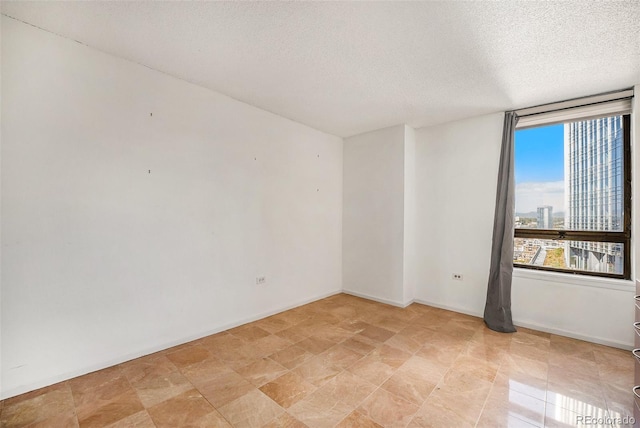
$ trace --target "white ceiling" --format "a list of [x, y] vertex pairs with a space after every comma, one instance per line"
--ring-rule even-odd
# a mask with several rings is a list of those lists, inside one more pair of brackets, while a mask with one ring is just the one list
[[219, 92], [318, 129], [343, 137], [402, 123], [420, 127], [482, 114], [609, 91], [640, 84], [640, 1], [599, 2], [181, 2], [1, 2], [2, 13], [98, 49]]

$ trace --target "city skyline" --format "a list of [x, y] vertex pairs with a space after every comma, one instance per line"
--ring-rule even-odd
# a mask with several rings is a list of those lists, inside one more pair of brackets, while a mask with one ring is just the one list
[[[516, 213], [529, 214], [516, 221], [516, 227], [523, 228], [585, 230], [621, 230], [623, 217], [622, 154], [623, 150], [622, 116], [618, 115], [580, 121], [516, 132], [516, 169], [517, 173], [516, 202]], [[600, 272], [621, 273], [623, 268], [623, 247], [620, 243], [577, 241], [559, 241], [540, 239], [520, 239], [514, 241], [514, 259], [517, 263]], [[538, 198], [528, 198], [527, 190], [538, 194]], [[562, 172], [563, 180], [549, 181], [557, 178], [558, 171]], [[562, 218], [554, 218], [554, 212], [563, 212]], [[539, 138], [536, 151], [533, 147], [535, 138]], [[558, 153], [558, 144], [562, 142], [562, 153]]]

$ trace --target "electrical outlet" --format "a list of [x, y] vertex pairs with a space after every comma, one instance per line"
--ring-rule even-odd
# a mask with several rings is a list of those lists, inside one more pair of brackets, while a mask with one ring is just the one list
[[266, 284], [266, 276], [257, 276], [256, 279], [256, 285], [262, 285]]
[[461, 281], [463, 280], [463, 276], [462, 274], [454, 273], [452, 275], [452, 279], [456, 280]]

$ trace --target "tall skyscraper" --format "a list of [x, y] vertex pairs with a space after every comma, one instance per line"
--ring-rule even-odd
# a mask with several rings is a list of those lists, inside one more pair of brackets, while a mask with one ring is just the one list
[[[596, 231], [600, 230], [621, 231], [623, 226], [623, 133], [621, 116], [609, 117], [564, 124], [565, 177], [565, 229]], [[565, 261], [568, 267], [603, 272], [622, 273], [623, 252], [621, 244], [570, 241], [565, 244]]]
[[553, 210], [552, 206], [545, 206], [537, 207], [537, 228], [542, 229], [553, 229]]

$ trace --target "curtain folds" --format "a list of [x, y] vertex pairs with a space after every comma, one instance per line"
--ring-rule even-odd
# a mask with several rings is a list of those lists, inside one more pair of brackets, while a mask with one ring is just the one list
[[514, 166], [514, 131], [519, 118], [515, 112], [505, 112], [496, 199], [490, 269], [484, 315], [484, 321], [489, 328], [496, 331], [508, 333], [516, 331], [512, 321], [511, 304], [511, 290], [513, 267], [513, 246], [515, 189]]

